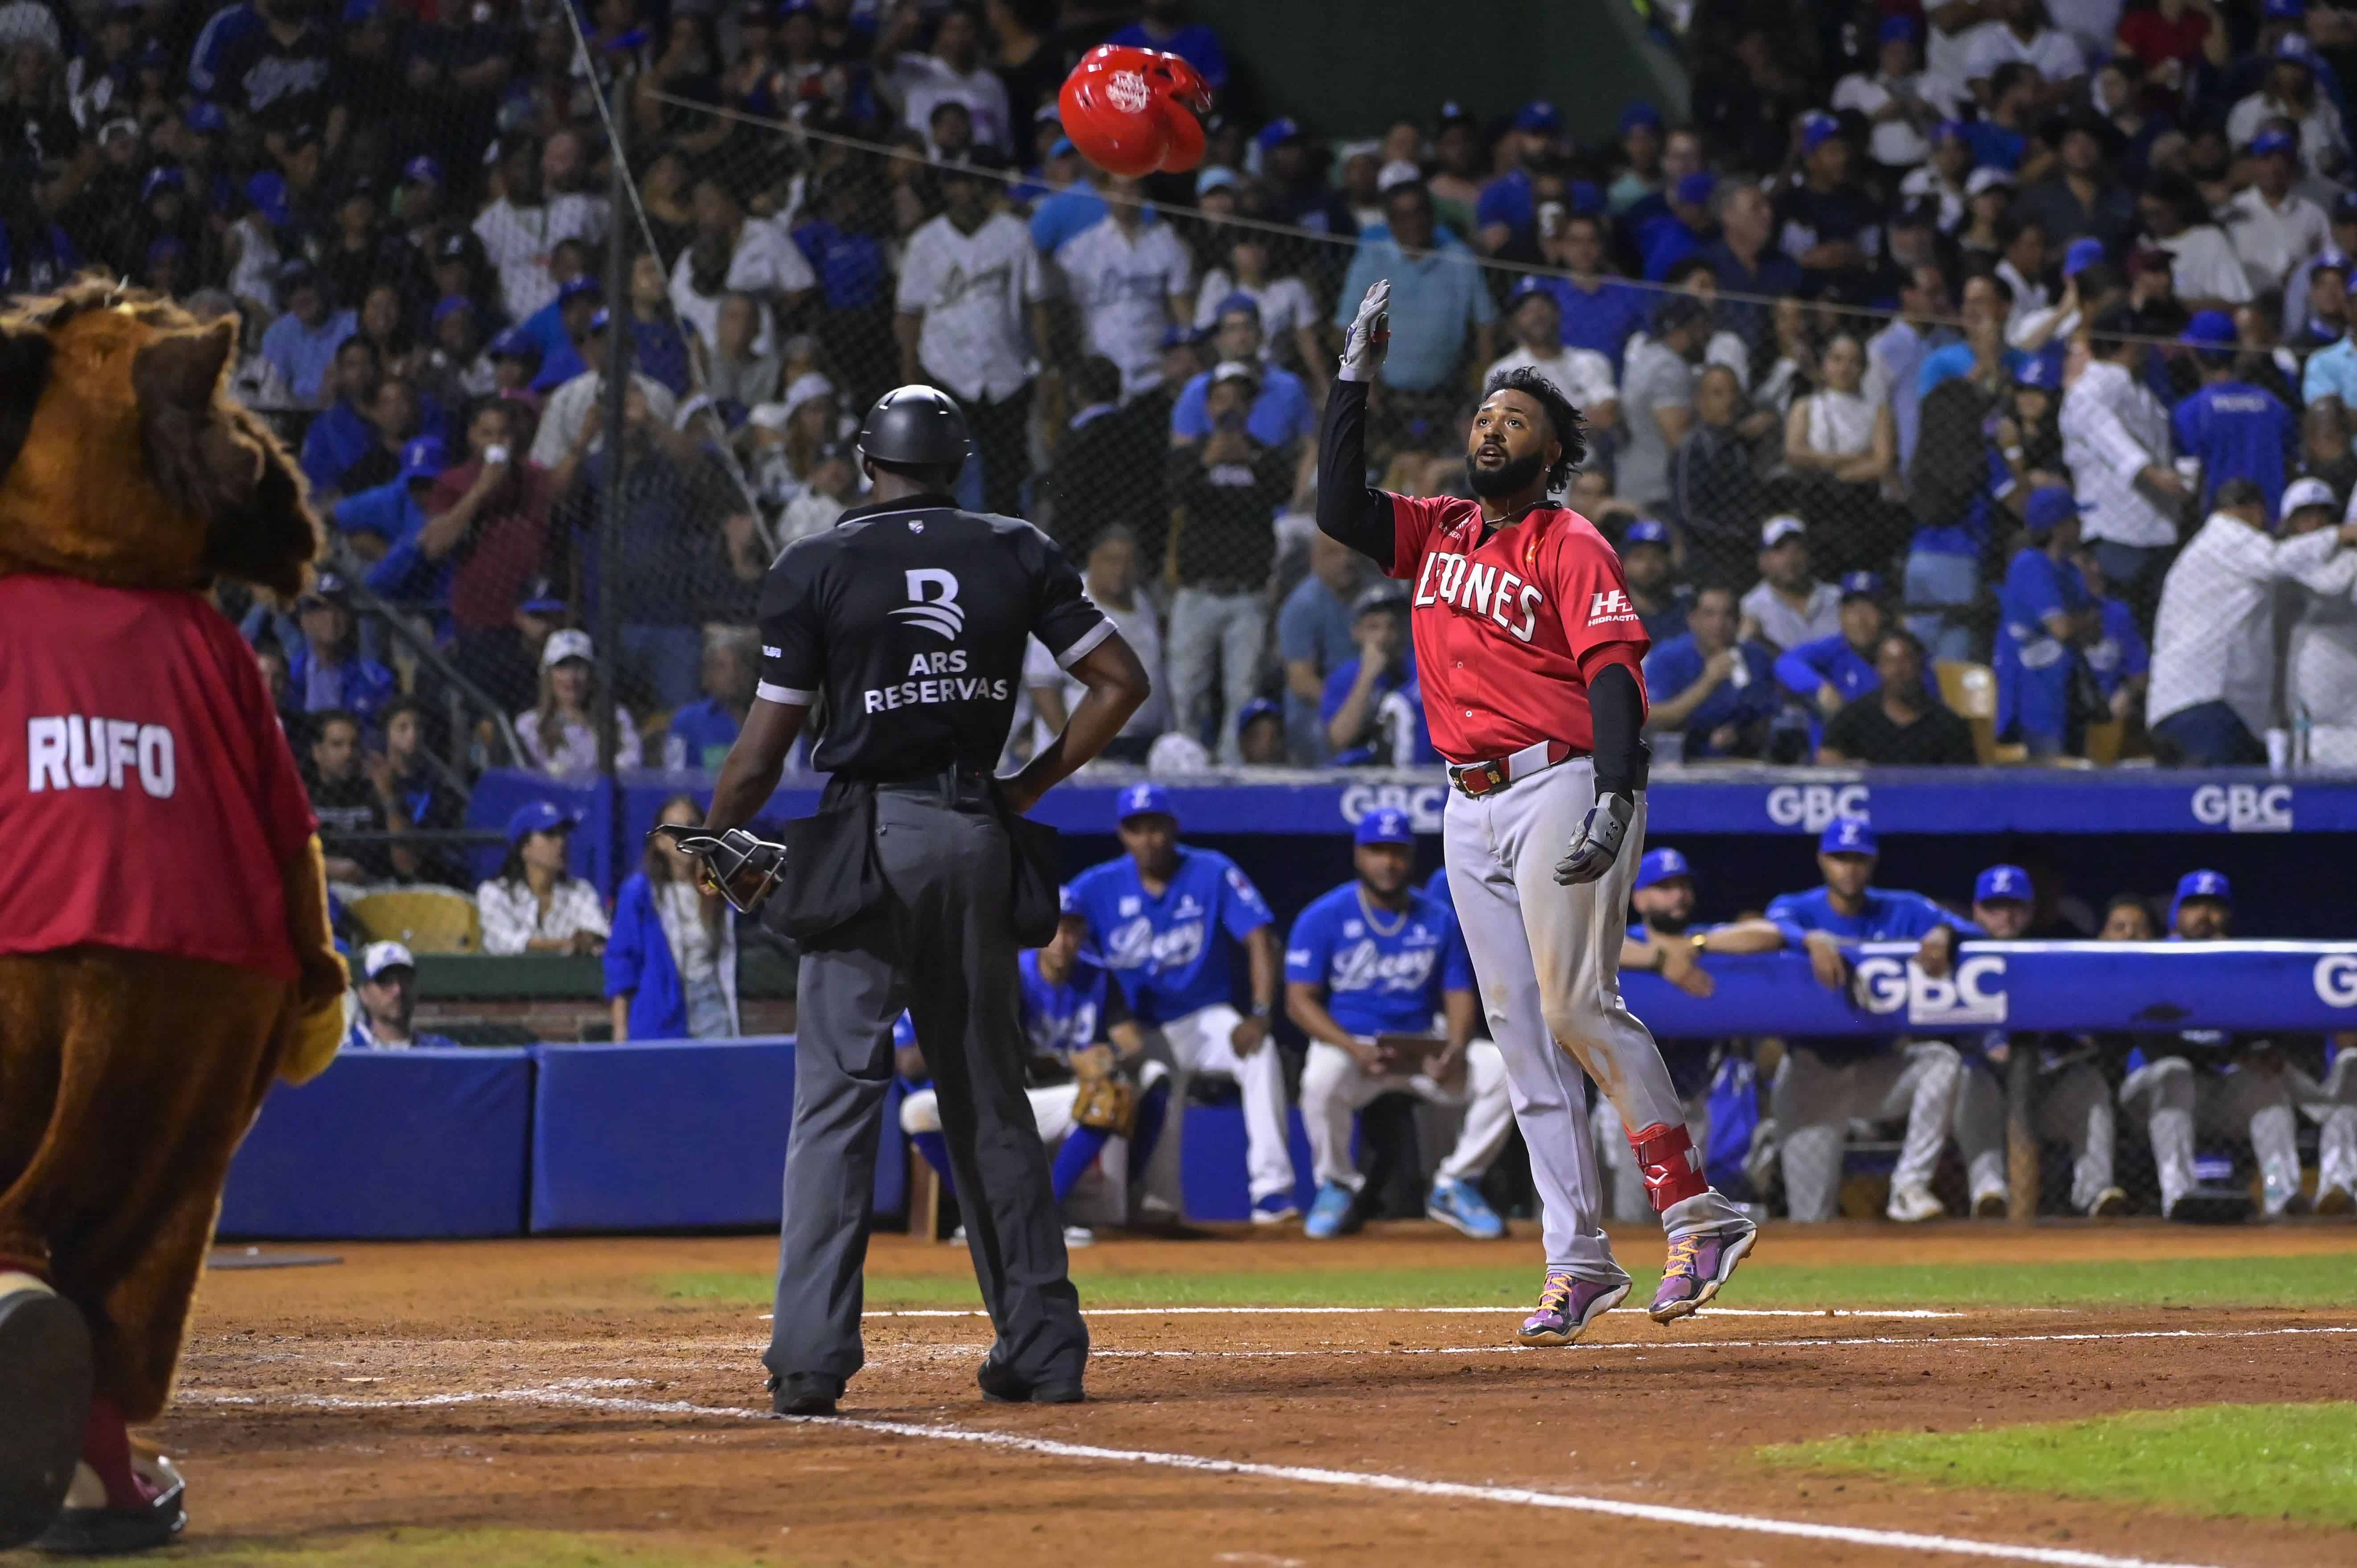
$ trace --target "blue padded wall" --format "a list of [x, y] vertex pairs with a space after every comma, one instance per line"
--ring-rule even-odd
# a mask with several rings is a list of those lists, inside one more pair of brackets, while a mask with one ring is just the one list
[[423, 1049], [342, 1054], [327, 1072], [302, 1087], [274, 1086], [231, 1166], [219, 1227], [223, 1237], [394, 1239], [507, 1236], [522, 1232], [533, 1063], [527, 1049]]

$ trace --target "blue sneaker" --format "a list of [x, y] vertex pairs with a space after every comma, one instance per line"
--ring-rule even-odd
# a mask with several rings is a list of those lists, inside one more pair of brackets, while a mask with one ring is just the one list
[[1279, 1225], [1299, 1218], [1300, 1210], [1288, 1193], [1279, 1192], [1266, 1195], [1254, 1200], [1251, 1211], [1251, 1222], [1256, 1226]]
[[1304, 1236], [1315, 1240], [1329, 1239], [1342, 1233], [1351, 1219], [1356, 1196], [1352, 1191], [1338, 1183], [1329, 1182], [1321, 1185], [1314, 1199], [1304, 1224]]
[[1443, 1177], [1436, 1179], [1427, 1197], [1426, 1217], [1448, 1226], [1469, 1238], [1480, 1240], [1497, 1240], [1508, 1234], [1505, 1223], [1485, 1202], [1476, 1188], [1463, 1180]]

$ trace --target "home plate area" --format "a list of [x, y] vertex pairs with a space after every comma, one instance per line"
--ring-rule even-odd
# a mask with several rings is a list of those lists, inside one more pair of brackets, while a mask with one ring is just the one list
[[[1395, 1304], [1363, 1305], [1368, 1279], [1536, 1277], [1535, 1261], [1413, 1230], [1326, 1244], [1235, 1234], [1183, 1245], [1110, 1240], [1082, 1256], [1095, 1353], [1082, 1406], [986, 1405], [973, 1380], [990, 1330], [954, 1291], [963, 1251], [879, 1238], [871, 1259], [866, 1364], [834, 1421], [774, 1418], [761, 1387], [761, 1288], [775, 1246], [758, 1238], [625, 1239], [339, 1248], [337, 1266], [219, 1273], [207, 1282], [176, 1405], [156, 1434], [190, 1478], [187, 1553], [204, 1561], [501, 1563], [1024, 1563], [1103, 1555], [1140, 1563], [1490, 1563], [1577, 1552], [1584, 1559], [1783, 1563], [1990, 1560], [2071, 1564], [2304, 1564], [2352, 1560], [2357, 1535], [2309, 1516], [2204, 1517], [2124, 1498], [1958, 1486], [1776, 1459], [1774, 1446], [1870, 1433], [1953, 1433], [2188, 1407], [2357, 1398], [2357, 1305], [1951, 1305], [1871, 1299], [1793, 1302], [1829, 1263], [1910, 1253], [1934, 1271], [1979, 1257], [2067, 1258], [2071, 1235], [2000, 1236], [1953, 1225], [1900, 1242], [1870, 1228], [1782, 1232], [1725, 1309], [1663, 1327], [1623, 1309], [1566, 1350], [1520, 1351], [1509, 1340], [1525, 1302], [1468, 1283], [1459, 1300], [1406, 1289]], [[2357, 1271], [2341, 1235], [2312, 1228], [2267, 1239], [2302, 1268]], [[2249, 1249], [2260, 1238], [2115, 1232], [2107, 1251]], [[1202, 1299], [1261, 1281], [1270, 1306]], [[1324, 1282], [1339, 1303], [1299, 1299], [1302, 1279]], [[2173, 1267], [2246, 1266], [2212, 1255]]]

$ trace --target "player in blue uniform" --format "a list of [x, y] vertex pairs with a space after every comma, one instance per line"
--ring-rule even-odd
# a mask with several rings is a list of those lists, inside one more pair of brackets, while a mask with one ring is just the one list
[[1822, 718], [1830, 718], [1849, 702], [1879, 687], [1874, 655], [1889, 620], [1882, 602], [1880, 578], [1870, 571], [1848, 573], [1840, 582], [1840, 632], [1789, 649], [1775, 661], [1774, 673], [1792, 695], [1812, 704]]
[[[1163, 1064], [1143, 1059], [1143, 1037], [1102, 965], [1081, 947], [1084, 926], [1067, 896], [1065, 915], [1055, 939], [1043, 948], [1025, 950], [1018, 959], [1021, 1020], [1038, 1071], [1059, 1079], [1026, 1090], [1044, 1144], [1054, 1152], [1051, 1176], [1055, 1199], [1060, 1206], [1117, 1134], [1109, 1129], [1080, 1125], [1073, 1117], [1081, 1071], [1111, 1071], [1116, 1064], [1135, 1072], [1138, 1087], [1135, 1128], [1127, 1144], [1125, 1184], [1136, 1180], [1159, 1137], [1168, 1112], [1170, 1077]], [[953, 1187], [935, 1093], [922, 1083], [926, 1071], [909, 1015], [904, 1012], [895, 1026], [896, 1066], [911, 1089], [900, 1106], [901, 1127], [946, 1187]], [[1082, 1227], [1066, 1225], [1067, 1245], [1092, 1245], [1094, 1235]]]
[[[1085, 923], [1085, 943], [1103, 958], [1141, 1028], [1174, 1072], [1173, 1094], [1183, 1098], [1188, 1079], [1200, 1070], [1231, 1074], [1239, 1085], [1247, 1136], [1247, 1166], [1254, 1222], [1271, 1225], [1297, 1218], [1295, 1176], [1286, 1133], [1286, 1092], [1282, 1063], [1269, 1038], [1280, 978], [1280, 959], [1271, 911], [1254, 885], [1225, 854], [1181, 845], [1170, 792], [1159, 784], [1142, 782], [1122, 790], [1115, 811], [1125, 855], [1087, 869], [1071, 884], [1071, 901]], [[1147, 1173], [1146, 1204], [1178, 1212], [1178, 1136], [1163, 1138]], [[1251, 1006], [1247, 1015], [1234, 1006], [1233, 947], [1248, 956]]]
[[1999, 617], [1994, 657], [1997, 693], [1996, 732], [1999, 739], [2023, 744], [2033, 760], [2058, 757], [2083, 731], [2084, 714], [2073, 725], [2070, 696], [2084, 647], [2097, 639], [2100, 617], [2072, 560], [2080, 542], [2082, 505], [2063, 485], [2041, 486], [2026, 498], [2024, 521], [2028, 542], [2015, 554], [1998, 595]]
[[[2126, 1194], [2113, 1183], [2115, 1143], [2115, 1117], [2110, 1086], [2093, 1061], [2094, 1047], [2083, 1038], [2056, 1036], [2009, 1037], [2004, 1030], [1993, 1030], [1966, 1045], [1955, 1125], [1976, 1218], [2002, 1218], [2008, 1210], [2011, 1197], [2007, 1169], [2005, 1065], [2014, 1048], [2039, 1050], [2039, 1065], [2032, 1124], [2037, 1138], [2068, 1145], [2072, 1156], [2072, 1203], [2076, 1211], [2106, 1219], [2126, 1211]], [[1972, 918], [1992, 940], [2010, 941], [2028, 936], [2034, 915], [2034, 886], [2021, 866], [2000, 864], [1983, 870], [1975, 880]]]
[[[2072, 558], [2097, 613], [2097, 639], [2082, 652], [2114, 719], [2125, 719], [2130, 713], [2141, 713], [2150, 665], [2150, 651], [2130, 607], [2108, 592], [2108, 583], [2090, 543], [2083, 539]], [[2306, 480], [2299, 480], [2287, 490], [2287, 496], [2295, 494]]]
[[[1836, 1211], [1845, 1137], [1851, 1119], [1907, 1120], [1904, 1140], [1885, 1213], [1895, 1221], [1913, 1222], [1940, 1217], [1945, 1210], [1928, 1187], [1953, 1119], [1961, 1070], [1959, 1053], [1946, 1042], [1827, 1037], [1792, 1039], [1771, 1086], [1770, 1105], [1779, 1135], [1788, 1210], [1793, 1220], [1829, 1220]], [[1777, 897], [1765, 912], [1792, 948], [1805, 951], [1820, 982], [1834, 990], [1849, 983], [1849, 950], [1860, 942], [1918, 940], [1916, 961], [1928, 974], [1944, 974], [1953, 963], [1955, 938], [1984, 934], [1920, 894], [1869, 886], [1879, 849], [1876, 833], [1863, 819], [1844, 818], [1827, 827], [1821, 837], [1818, 859], [1823, 886]]]
[[[1312, 1240], [1336, 1236], [1351, 1225], [1363, 1178], [1351, 1159], [1352, 1115], [1383, 1092], [1404, 1092], [1466, 1112], [1458, 1144], [1439, 1165], [1426, 1200], [1427, 1216], [1478, 1240], [1503, 1237], [1507, 1228], [1480, 1196], [1478, 1185], [1513, 1126], [1503, 1060], [1495, 1044], [1473, 1039], [1479, 1006], [1471, 963], [1452, 908], [1413, 887], [1414, 832], [1405, 812], [1386, 807], [1362, 816], [1356, 832], [1355, 878], [1310, 903], [1295, 920], [1285, 954], [1287, 1014], [1311, 1040], [1301, 1080], [1301, 1107], [1319, 1186], [1304, 1228]], [[1383, 1036], [1415, 1036], [1437, 1049], [1405, 1050], [1382, 1044]], [[1445, 1039], [1432, 1040], [1435, 1014], [1446, 1014]]]

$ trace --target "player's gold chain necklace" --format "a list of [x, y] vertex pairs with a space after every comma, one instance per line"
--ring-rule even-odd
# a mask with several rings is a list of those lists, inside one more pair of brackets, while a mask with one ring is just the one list
[[1394, 936], [1403, 929], [1411, 911], [1405, 908], [1398, 912], [1392, 925], [1387, 928], [1383, 926], [1373, 906], [1369, 903], [1363, 885], [1357, 891], [1358, 901], [1369, 924], [1379, 936]]

